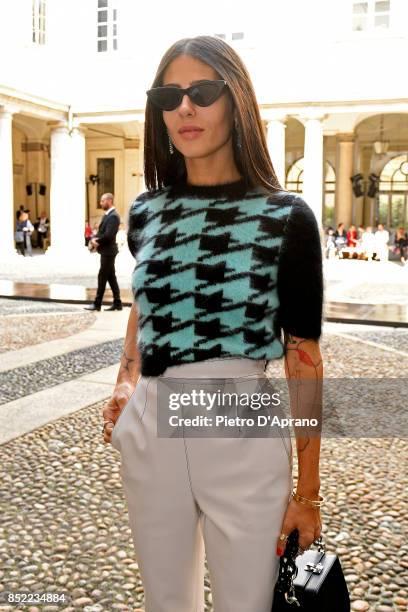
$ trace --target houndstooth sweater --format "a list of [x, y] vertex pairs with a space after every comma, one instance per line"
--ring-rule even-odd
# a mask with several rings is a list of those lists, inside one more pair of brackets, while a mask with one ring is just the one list
[[207, 186], [183, 182], [140, 194], [130, 208], [128, 220], [128, 246], [137, 261], [132, 276], [132, 289], [138, 310], [137, 344], [141, 358], [141, 375], [158, 377], [168, 366], [229, 356], [257, 359], [277, 359], [285, 353], [280, 330], [305, 338], [319, 339], [321, 332], [323, 293], [322, 257], [318, 227], [313, 211], [299, 195], [282, 191], [272, 193], [259, 186], [247, 188], [244, 178], [234, 182]]

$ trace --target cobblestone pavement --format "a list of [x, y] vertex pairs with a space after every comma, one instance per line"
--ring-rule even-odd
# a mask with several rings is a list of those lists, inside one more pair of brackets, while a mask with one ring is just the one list
[[119, 362], [123, 349], [123, 338], [93, 345], [87, 348], [77, 350], [40, 361], [11, 370], [0, 372], [0, 405], [13, 400], [74, 379], [78, 377]]
[[404, 305], [408, 304], [408, 284], [404, 285], [392, 283], [387, 283], [385, 287], [383, 283], [361, 283], [343, 292], [343, 300], [353, 300], [359, 302], [377, 303], [381, 304], [385, 302], [395, 304], [400, 304]]
[[95, 321], [95, 314], [87, 311], [80, 307], [50, 302], [46, 303], [35, 300], [24, 300], [0, 299], [0, 354], [10, 350], [14, 350], [52, 340], [69, 336], [83, 331]]
[[[128, 521], [126, 505], [119, 477], [120, 455], [109, 445], [105, 445], [100, 434], [102, 402], [69, 415], [1, 446], [0, 480], [1, 520], [0, 527], [0, 590], [65, 590], [72, 598], [72, 605], [40, 607], [44, 612], [83, 610], [87, 612], [120, 610], [143, 612], [143, 588], [135, 558]], [[408, 477], [405, 467], [408, 454], [407, 440], [399, 438], [331, 438], [322, 440], [321, 467], [322, 492], [328, 503], [322, 508], [323, 532], [327, 550], [339, 554], [352, 597], [352, 609], [382, 612], [407, 610], [408, 596], [408, 549], [407, 540], [408, 524], [406, 500]], [[400, 376], [407, 371], [408, 357], [366, 344], [326, 333], [322, 341], [326, 376]], [[212, 611], [210, 578], [207, 570], [205, 581], [206, 612]], [[85, 353], [65, 363], [65, 368], [78, 367], [92, 355]], [[381, 344], [393, 346], [395, 330], [382, 331]], [[270, 375], [282, 376], [282, 362], [270, 362]], [[105, 366], [108, 351], [117, 359], [115, 344], [103, 347]], [[20, 608], [0, 605], [1, 612]], [[55, 362], [50, 367], [50, 376], [59, 375], [54, 369]], [[37, 612], [37, 608], [21, 607], [32, 612]]]
[[[54, 313], [77, 313], [82, 311], [82, 307], [75, 305], [53, 302], [44, 302], [36, 300], [0, 298], [0, 316], [7, 315], [39, 314]], [[84, 314], [92, 315], [92, 312], [85, 312]]]
[[388, 346], [400, 351], [406, 352], [408, 355], [408, 330], [404, 329], [393, 328], [389, 331], [385, 330], [377, 330], [372, 328], [372, 326], [368, 326], [366, 331], [362, 330], [353, 332], [354, 336], [363, 340], [367, 340]]

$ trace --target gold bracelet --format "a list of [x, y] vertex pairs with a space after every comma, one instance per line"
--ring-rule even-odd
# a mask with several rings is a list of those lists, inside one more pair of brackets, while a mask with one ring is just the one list
[[319, 500], [311, 500], [307, 498], [301, 496], [293, 490], [292, 495], [293, 499], [298, 502], [311, 507], [317, 508], [321, 507], [324, 503], [325, 502], [325, 498], [319, 495]]

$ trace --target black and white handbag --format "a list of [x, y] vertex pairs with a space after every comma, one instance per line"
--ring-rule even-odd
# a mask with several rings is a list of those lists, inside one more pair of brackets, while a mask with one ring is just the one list
[[324, 543], [321, 536], [316, 542], [318, 546], [318, 550], [308, 549], [298, 556], [298, 530], [294, 529], [288, 536], [285, 551], [280, 558], [279, 575], [275, 586], [272, 612], [350, 612], [350, 600], [347, 586], [339, 559], [336, 554], [326, 552]]

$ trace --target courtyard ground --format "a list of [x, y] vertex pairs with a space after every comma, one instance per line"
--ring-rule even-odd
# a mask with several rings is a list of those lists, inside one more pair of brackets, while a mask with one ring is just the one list
[[[120, 456], [110, 445], [105, 445], [101, 435], [101, 409], [114, 388], [130, 307], [120, 312], [86, 312], [81, 305], [24, 300], [0, 299], [0, 492], [2, 520], [0, 524], [0, 590], [67, 591], [72, 599], [67, 605], [41, 606], [42, 611], [65, 610], [92, 612], [116, 610], [143, 611], [143, 587], [133, 549], [124, 498], [119, 478]], [[350, 590], [353, 609], [380, 612], [407, 610], [408, 594], [407, 500], [408, 476], [405, 468], [408, 457], [407, 438], [323, 438], [321, 457], [321, 492], [328, 500], [322, 509], [323, 533], [327, 550], [339, 554]], [[326, 377], [405, 377], [408, 370], [408, 328], [325, 322], [321, 344]], [[389, 304], [408, 308], [406, 269], [392, 262], [374, 269], [362, 268], [367, 262], [325, 262], [326, 290], [335, 301]], [[89, 269], [52, 272], [35, 256], [13, 271], [0, 271], [0, 279], [29, 282], [61, 282], [90, 287], [95, 286], [95, 260], [91, 260]], [[212, 611], [210, 578], [207, 570], [205, 581], [206, 612]], [[274, 362], [268, 367], [271, 376], [282, 376], [282, 362]], [[127, 264], [120, 271], [121, 287], [130, 287]], [[0, 605], [0, 611], [24, 609], [36, 612], [37, 608]]]

